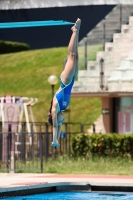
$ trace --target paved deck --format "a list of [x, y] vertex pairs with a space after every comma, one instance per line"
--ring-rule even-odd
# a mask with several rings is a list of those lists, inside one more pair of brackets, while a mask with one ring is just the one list
[[76, 185], [76, 184], [80, 183], [84, 183], [88, 184], [92, 186], [103, 187], [115, 187], [128, 188], [132, 189], [129, 191], [133, 191], [133, 176], [125, 176], [105, 175], [84, 175], [86, 174], [81, 175], [61, 174], [28, 174], [22, 173], [24, 174], [14, 174], [8, 173], [10, 174], [4, 173], [0, 173], [0, 193], [5, 192], [16, 190], [19, 190], [25, 188], [32, 188], [46, 186], [50, 184], [54, 185], [55, 184], [62, 185], [66, 183], [70, 184], [72, 183]]

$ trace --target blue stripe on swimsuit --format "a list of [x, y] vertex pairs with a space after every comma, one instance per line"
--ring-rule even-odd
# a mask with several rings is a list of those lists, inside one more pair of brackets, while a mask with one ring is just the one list
[[64, 84], [60, 76], [60, 84], [61, 90], [56, 94], [55, 95], [56, 99], [57, 99], [60, 110], [60, 111], [64, 111], [69, 104], [70, 100], [72, 87], [74, 83], [74, 76], [71, 82], [67, 85]]

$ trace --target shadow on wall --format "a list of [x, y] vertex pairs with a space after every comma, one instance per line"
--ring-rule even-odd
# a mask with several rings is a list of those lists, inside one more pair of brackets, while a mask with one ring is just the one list
[[[0, 22], [10, 22], [25, 21], [58, 20], [63, 20], [68, 21], [75, 22], [78, 17], [81, 18], [82, 22], [82, 26], [81, 28], [79, 41], [80, 40], [87, 35], [88, 31], [89, 32], [116, 6], [114, 5], [92, 5], [90, 6], [78, 6], [68, 7], [48, 8], [32, 9], [10, 10], [4, 10], [6, 11], [1, 10], [0, 13]], [[71, 25], [66, 25], [68, 26], [60, 26], [27, 28], [21, 28], [1, 29], [0, 32], [0, 40], [4, 40], [24, 42], [29, 44], [30, 45], [30, 49], [36, 49], [52, 47], [56, 47], [67, 46], [71, 35], [70, 26]]]

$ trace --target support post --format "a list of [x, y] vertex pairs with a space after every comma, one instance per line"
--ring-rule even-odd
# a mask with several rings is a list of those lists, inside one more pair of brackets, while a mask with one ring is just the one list
[[10, 173], [14, 173], [15, 169], [15, 158], [14, 151], [11, 151], [10, 160]]
[[122, 20], [122, 4], [120, 4], [120, 32], [121, 32]]
[[54, 95], [54, 85], [51, 85], [52, 97], [53, 99]]
[[103, 21], [103, 51], [105, 51], [105, 45], [106, 35], [105, 30], [106, 32], [105, 27], [105, 18]]
[[96, 131], [95, 128], [95, 124], [91, 125], [93, 126], [93, 133], [97, 132]]
[[87, 46], [88, 42], [87, 41], [87, 36], [85, 39], [85, 49], [84, 53], [85, 61], [85, 70], [87, 70]]
[[47, 163], [48, 157], [49, 143], [49, 139], [48, 128], [48, 123], [46, 123], [45, 126], [45, 159]]
[[[10, 135], [6, 134], [6, 166], [7, 174], [9, 171], [9, 136]], [[3, 136], [4, 136], [4, 135], [3, 134]]]
[[43, 154], [42, 153], [43, 151], [42, 147], [43, 149], [42, 142], [42, 135], [41, 131], [39, 135], [41, 137], [39, 139], [40, 143], [39, 141], [40, 145], [40, 172], [43, 173]]
[[102, 57], [100, 60], [100, 87], [102, 91], [104, 88], [104, 59]]

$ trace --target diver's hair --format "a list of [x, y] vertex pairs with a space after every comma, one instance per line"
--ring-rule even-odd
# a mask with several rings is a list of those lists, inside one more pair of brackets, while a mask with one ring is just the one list
[[52, 109], [53, 100], [52, 99], [51, 103], [48, 116], [48, 121], [52, 126], [53, 124], [51, 111]]
[[50, 125], [53, 125], [52, 116], [50, 112], [48, 115], [48, 121]]

